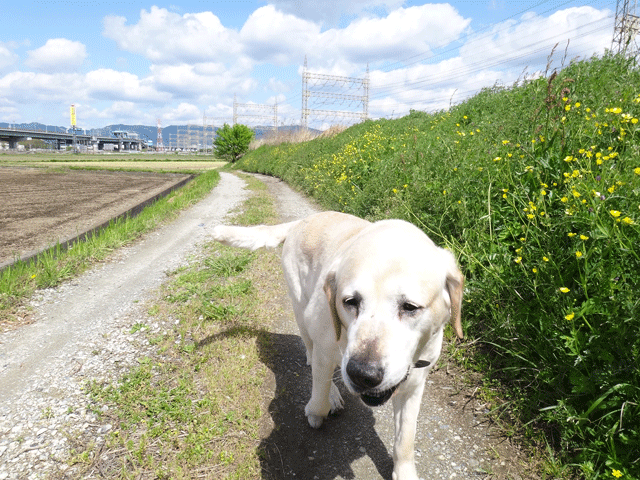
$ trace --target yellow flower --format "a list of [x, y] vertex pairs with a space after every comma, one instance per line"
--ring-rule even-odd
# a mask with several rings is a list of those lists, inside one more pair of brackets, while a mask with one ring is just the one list
[[577, 251], [575, 252], [576, 258], [581, 258], [583, 255], [584, 254], [580, 251]]
[[585, 235], [581, 234], [580, 237], [581, 240], [585, 241], [589, 239], [589, 237]]
[[570, 232], [569, 234], [568, 232], [568, 237], [572, 238], [572, 237], [576, 236], [576, 233]]
[[534, 267], [532, 270], [533, 273], [537, 273], [538, 271], [538, 269]]
[[568, 202], [568, 198], [566, 196], [561, 198], [561, 202], [565, 203]]
[[622, 472], [618, 471], [620, 470], [613, 469], [612, 472], [612, 476], [616, 477], [614, 478], [619, 478], [623, 476]]
[[573, 319], [575, 316], [574, 312], [572, 312], [568, 314], [565, 317], [565, 319], [569, 321], [573, 320]]
[[543, 261], [548, 262], [549, 260], [549, 258], [545, 256], [543, 256]]
[[522, 257], [518, 256], [520, 257], [518, 257], [515, 259], [514, 260], [515, 263], [520, 264], [522, 260]]
[[561, 287], [559, 290], [563, 293], [567, 293], [571, 290], [569, 288], [565, 287]]
[[610, 210], [610, 214], [615, 218], [618, 218], [621, 214], [621, 212], [616, 210]]
[[630, 225], [634, 224], [634, 223], [633, 219], [629, 218], [630, 217], [626, 217], [622, 219], [622, 222], [628, 225]]
[[640, 167], [636, 167], [634, 170], [634, 172], [636, 175], [640, 175]]

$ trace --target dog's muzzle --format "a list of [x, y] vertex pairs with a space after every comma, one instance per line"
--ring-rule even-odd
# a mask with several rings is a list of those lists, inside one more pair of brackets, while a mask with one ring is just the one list
[[[408, 378], [411, 368], [408, 368], [406, 374], [403, 379], [394, 386], [385, 390], [378, 390], [376, 387], [382, 382], [384, 375], [384, 370], [371, 364], [359, 362], [351, 358], [347, 364], [346, 368], [346, 372], [352, 385], [355, 387], [356, 392], [360, 394], [362, 401], [367, 405], [372, 407], [384, 405], [393, 395], [397, 388]], [[430, 361], [420, 360], [413, 365], [414, 368], [424, 368], [430, 365]]]

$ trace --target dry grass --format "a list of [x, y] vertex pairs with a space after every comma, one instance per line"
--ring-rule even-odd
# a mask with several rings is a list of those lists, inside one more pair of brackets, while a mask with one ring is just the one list
[[280, 130], [276, 132], [273, 131], [266, 134], [259, 139], [253, 140], [250, 145], [250, 150], [256, 149], [264, 145], [274, 146], [284, 143], [300, 143], [309, 141], [318, 138], [328, 138], [338, 134], [345, 130], [349, 126], [341, 125], [334, 125], [322, 132], [307, 130], [301, 128], [294, 130]]

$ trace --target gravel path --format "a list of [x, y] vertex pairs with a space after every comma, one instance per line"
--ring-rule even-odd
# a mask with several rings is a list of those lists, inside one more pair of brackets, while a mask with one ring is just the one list
[[[73, 445], [74, 432], [90, 432], [99, 447], [112, 427], [101, 423], [89, 409], [89, 401], [81, 386], [88, 380], [116, 379], [140, 357], [152, 353], [143, 330], [134, 333], [132, 326], [149, 322], [141, 305], [166, 278], [166, 274], [198, 254], [198, 246], [207, 240], [209, 230], [246, 197], [242, 180], [223, 172], [221, 182], [210, 195], [170, 224], [146, 236], [143, 240], [118, 252], [112, 260], [59, 287], [40, 292], [32, 301], [36, 322], [0, 336], [0, 480], [47, 478], [52, 475], [75, 478], [73, 469], [63, 462]], [[277, 479], [390, 479], [392, 466], [390, 454], [393, 432], [391, 405], [371, 410], [342, 389], [347, 408], [318, 431], [309, 429], [303, 412], [310, 390], [310, 373], [305, 364], [304, 351], [292, 315], [278, 320], [274, 337], [277, 354], [270, 384], [274, 394], [269, 409], [271, 419], [264, 440], [263, 477]], [[418, 424], [417, 457], [419, 474], [429, 479], [521, 478], [517, 472], [521, 463], [518, 452], [492, 435], [483, 416], [484, 405], [476, 405], [472, 394], [459, 387], [461, 378], [441, 367], [429, 377]], [[277, 179], [261, 176], [275, 197], [283, 221], [303, 217], [319, 209]], [[171, 331], [171, 325], [152, 323], [144, 327], [157, 332]], [[288, 303], [283, 290], [282, 301]]]
[[[167, 272], [175, 269], [197, 253], [197, 247], [206, 240], [208, 227], [221, 223], [225, 215], [244, 200], [243, 181], [230, 174], [223, 174], [220, 184], [210, 195], [189, 210], [183, 212], [176, 221], [148, 235], [135, 245], [121, 249], [112, 260], [57, 288], [42, 291], [32, 300], [35, 322], [0, 336], [0, 480], [42, 478], [54, 472], [65, 471], [65, 464], [59, 461], [66, 458], [73, 439], [73, 432], [93, 429], [98, 446], [112, 426], [99, 424], [95, 415], [87, 410], [89, 402], [81, 387], [89, 379], [117, 379], [122, 371], [150, 351], [144, 332], [131, 333], [133, 325], [145, 321], [142, 306], [152, 292], [165, 281]], [[160, 331], [168, 329], [167, 325], [152, 324], [148, 328]]]

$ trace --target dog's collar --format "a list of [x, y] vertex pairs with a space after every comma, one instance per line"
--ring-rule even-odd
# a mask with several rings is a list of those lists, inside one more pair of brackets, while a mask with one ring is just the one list
[[414, 368], [423, 368], [428, 366], [432, 363], [431, 362], [424, 360], [419, 360], [414, 364]]

